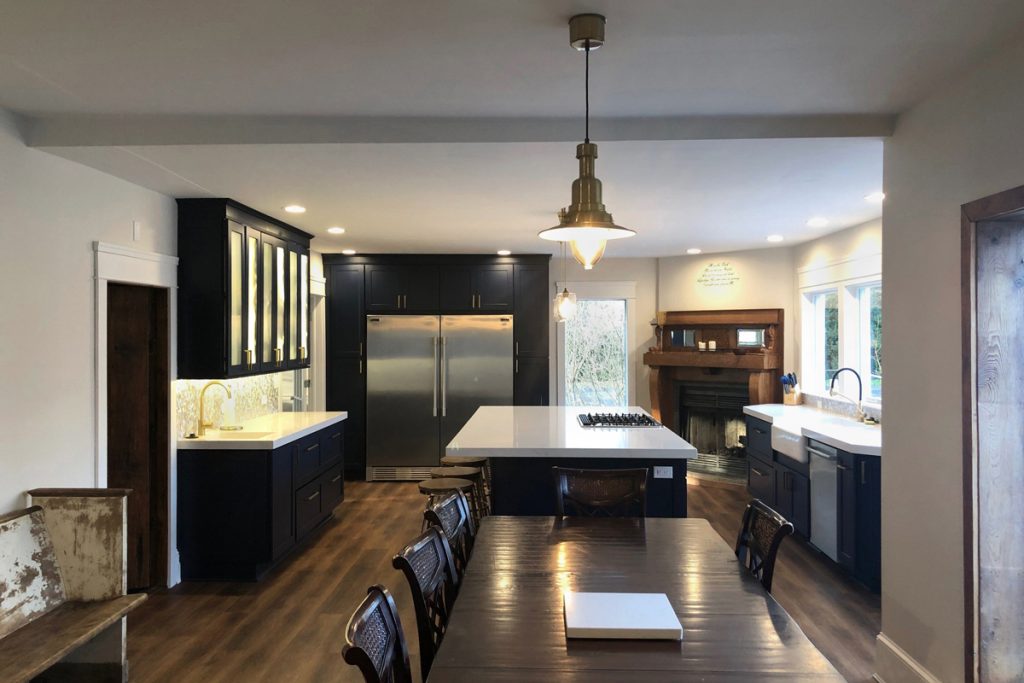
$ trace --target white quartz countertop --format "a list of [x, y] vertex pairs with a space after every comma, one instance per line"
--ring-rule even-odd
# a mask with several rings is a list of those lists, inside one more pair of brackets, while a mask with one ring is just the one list
[[826, 412], [806, 405], [790, 406], [779, 404], [761, 404], [744, 407], [744, 413], [784, 429], [852, 453], [880, 456], [882, 451], [881, 430], [880, 425], [867, 425], [846, 417]]
[[178, 439], [177, 449], [234, 450], [272, 450], [332, 425], [347, 419], [347, 411], [335, 412], [279, 412], [243, 422], [241, 431], [222, 431], [216, 428], [208, 428], [203, 437], [191, 439]]
[[480, 456], [492, 458], [637, 458], [688, 459], [697, 458], [696, 449], [667, 427], [625, 428], [583, 428], [576, 417], [581, 413], [648, 413], [638, 406], [606, 407], [517, 406], [485, 406], [479, 408], [446, 448], [447, 454]]

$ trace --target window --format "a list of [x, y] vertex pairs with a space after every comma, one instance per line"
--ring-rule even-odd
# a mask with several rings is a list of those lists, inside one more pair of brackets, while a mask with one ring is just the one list
[[750, 329], [742, 329], [737, 329], [737, 347], [754, 347], [759, 348], [764, 346], [764, 328]]
[[563, 368], [563, 404], [570, 406], [624, 406], [628, 404], [628, 354], [627, 302], [623, 300], [578, 300], [576, 315], [564, 323]]
[[803, 368], [805, 388], [812, 391], [822, 392], [828, 389], [829, 382], [839, 367], [839, 325], [838, 290], [832, 289], [806, 294], [804, 308], [804, 342], [807, 346], [805, 350]]
[[855, 366], [863, 377], [865, 398], [876, 402], [881, 400], [882, 372], [882, 346], [881, 283], [873, 283], [856, 287], [854, 294], [856, 301], [856, 320], [857, 340], [856, 357], [858, 361]]
[[[838, 288], [804, 291], [802, 310], [802, 339], [803, 351], [801, 383], [805, 391], [822, 394], [828, 391], [832, 377], [840, 367], [851, 367], [861, 375], [864, 402], [880, 403], [882, 392], [882, 327], [881, 300], [882, 286], [879, 281], [843, 282]], [[836, 387], [849, 397], [857, 397], [856, 379], [843, 373]]]

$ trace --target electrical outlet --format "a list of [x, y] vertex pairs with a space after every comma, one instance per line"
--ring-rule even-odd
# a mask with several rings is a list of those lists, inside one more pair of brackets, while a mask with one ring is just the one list
[[673, 479], [673, 466], [654, 466], [654, 478], [669, 479]]

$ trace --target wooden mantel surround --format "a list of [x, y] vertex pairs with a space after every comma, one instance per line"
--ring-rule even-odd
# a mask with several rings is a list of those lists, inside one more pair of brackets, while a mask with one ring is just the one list
[[[653, 416], [669, 428], [678, 429], [678, 398], [675, 394], [679, 382], [694, 381], [748, 383], [750, 404], [782, 402], [781, 376], [783, 363], [784, 309], [747, 309], [743, 310], [675, 311], [659, 312], [657, 316], [656, 345], [644, 354], [644, 363], [650, 367], [650, 389]], [[740, 346], [738, 339], [739, 330], [763, 330], [763, 346]], [[698, 350], [701, 341], [709, 348], [714, 341], [715, 350]]]

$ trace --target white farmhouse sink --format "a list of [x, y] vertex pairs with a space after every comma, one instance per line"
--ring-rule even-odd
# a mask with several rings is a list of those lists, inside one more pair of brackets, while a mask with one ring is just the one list
[[788, 425], [783, 421], [777, 420], [772, 424], [771, 433], [771, 439], [772, 449], [779, 452], [793, 460], [802, 463], [808, 462], [807, 439], [802, 434], [800, 424], [792, 424]]

